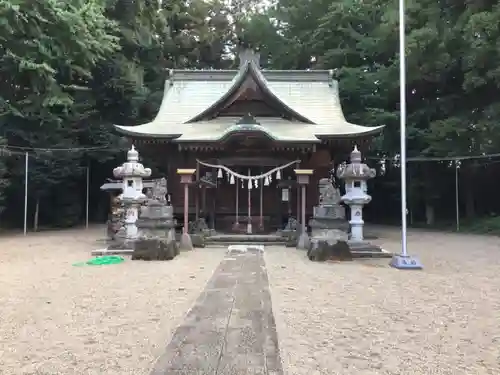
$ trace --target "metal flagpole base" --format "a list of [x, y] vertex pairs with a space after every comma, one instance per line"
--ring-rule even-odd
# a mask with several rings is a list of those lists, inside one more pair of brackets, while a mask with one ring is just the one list
[[407, 255], [397, 254], [399, 255], [394, 255], [389, 264], [392, 267], [397, 269], [406, 270], [421, 270], [424, 268], [423, 267], [419, 260], [413, 256]]

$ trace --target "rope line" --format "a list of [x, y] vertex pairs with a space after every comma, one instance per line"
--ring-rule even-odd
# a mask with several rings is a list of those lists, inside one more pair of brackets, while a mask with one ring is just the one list
[[[484, 159], [495, 158], [500, 157], [500, 153], [493, 153], [495, 154], [475, 155], [452, 156], [448, 157], [410, 157], [406, 158], [406, 162], [416, 162], [423, 161], [421, 162], [434, 161], [458, 161], [465, 160]], [[365, 158], [369, 160], [386, 161], [391, 161], [395, 159], [397, 162], [401, 162], [399, 158], [381, 157], [371, 157], [369, 156]]]
[[[19, 155], [24, 156], [27, 152], [33, 158], [33, 154], [37, 154], [37, 152], [76, 152], [80, 151], [103, 152], [123, 152], [129, 149], [123, 148], [94, 147], [96, 148], [89, 147], [68, 149], [58, 148], [53, 149], [45, 148], [27, 148], [11, 146], [0, 146], [0, 157], [2, 154], [7, 156], [14, 155]], [[38, 154], [35, 157], [43, 156]], [[26, 151], [20, 151], [24, 149]]]
[[69, 148], [44, 148], [30, 147], [16, 146], [6, 145], [1, 148], [6, 148], [13, 149], [31, 151], [76, 151], [97, 150], [102, 150], [109, 149], [109, 146], [89, 146]]
[[[100, 152], [98, 151], [107, 152], [114, 152], [127, 151], [129, 148], [111, 148], [108, 146], [88, 146], [69, 148], [45, 148], [21, 146], [9, 145], [2, 145], [0, 148], [0, 152], [10, 153], [14, 155], [23, 155], [27, 152], [45, 151], [46, 152], [66, 152], [89, 151]], [[444, 161], [455, 161], [472, 160], [485, 159], [498, 158], [500, 157], [500, 153], [492, 153], [494, 154], [476, 155], [466, 155], [443, 157], [410, 157], [406, 158], [406, 162], [421, 162]], [[384, 157], [368, 156], [364, 159], [370, 160], [391, 162], [392, 161], [400, 162], [400, 158], [388, 157]], [[234, 173], [237, 177], [237, 173], [232, 171], [226, 167], [220, 166], [216, 166], [213, 168], [221, 168], [231, 173]], [[204, 162], [197, 161], [201, 164]], [[206, 162], [204, 165], [209, 165]]]
[[196, 161], [201, 165], [211, 168], [221, 169], [234, 176], [243, 180], [255, 180], [265, 178], [270, 176], [274, 173], [282, 170], [292, 165], [300, 162], [300, 160], [296, 160], [291, 162], [275, 168], [267, 172], [260, 175], [251, 176], [245, 175], [240, 174], [223, 165], [211, 164], [201, 161], [197, 159]]

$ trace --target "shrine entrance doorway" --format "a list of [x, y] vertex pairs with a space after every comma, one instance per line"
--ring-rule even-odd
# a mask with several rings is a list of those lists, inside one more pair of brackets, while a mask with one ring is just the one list
[[215, 180], [216, 188], [212, 189], [214, 206], [213, 213], [213, 224], [217, 232], [249, 234], [262, 234], [275, 232], [284, 227], [290, 216], [298, 217], [298, 199], [294, 170], [298, 161], [285, 161], [261, 158], [232, 158], [230, 159], [219, 159], [210, 163], [202, 161], [198, 162], [201, 176], [206, 175], [216, 176]]

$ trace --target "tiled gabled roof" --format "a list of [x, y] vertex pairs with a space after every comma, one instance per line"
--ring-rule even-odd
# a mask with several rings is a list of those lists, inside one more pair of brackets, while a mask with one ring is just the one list
[[198, 141], [218, 141], [228, 134], [234, 127], [238, 119], [227, 117], [220, 117], [206, 121], [201, 120], [203, 116], [232, 95], [240, 86], [248, 74], [252, 74], [262, 90], [282, 104], [285, 109], [295, 117], [295, 122], [279, 118], [258, 118], [267, 135], [279, 141], [298, 141], [317, 142], [320, 138], [341, 137], [355, 137], [379, 132], [384, 126], [368, 127], [353, 124], [346, 121], [340, 104], [338, 82], [332, 79], [329, 71], [285, 71], [261, 70], [250, 61], [239, 70], [204, 70], [200, 71], [192, 70], [174, 71], [166, 82], [164, 97], [157, 116], [152, 122], [136, 126], [116, 126], [117, 131], [135, 137], [169, 138], [179, 142]]

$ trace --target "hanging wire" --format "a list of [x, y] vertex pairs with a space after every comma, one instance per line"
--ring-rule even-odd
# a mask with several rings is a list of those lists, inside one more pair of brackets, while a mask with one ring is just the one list
[[[110, 150], [109, 146], [88, 146], [68, 148], [45, 148], [29, 147], [19, 146], [5, 145], [1, 147], [11, 149], [29, 151], [94, 151], [101, 150], [106, 151]], [[119, 148], [122, 149], [123, 151], [123, 148]]]
[[123, 152], [129, 150], [126, 148], [110, 148], [106, 146], [96, 147], [86, 147], [64, 148], [42, 148], [22, 147], [18, 146], [2, 145], [0, 148], [0, 156], [24, 156], [28, 152], [29, 156], [37, 158], [46, 157], [53, 157], [52, 153], [61, 152], [69, 152], [73, 153], [78, 152], [93, 152], [91, 153], [100, 152]]
[[[2, 145], [0, 148], [0, 156], [24, 156], [28, 152], [31, 157], [43, 157], [39, 153], [66, 152], [83, 152], [87, 151], [96, 152], [123, 152], [128, 150], [128, 148], [119, 147], [115, 148], [111, 148], [108, 146], [88, 146], [69, 148], [45, 148], [21, 146], [9, 145]], [[420, 157], [409, 157], [405, 160], [408, 162], [441, 162], [446, 161], [450, 162], [470, 160], [482, 160], [487, 159], [500, 158], [500, 153], [492, 153], [494, 154], [476, 155], [465, 155], [445, 157], [428, 157], [424, 156]], [[397, 155], [392, 158], [385, 156], [382, 157], [368, 156], [364, 158], [368, 160], [378, 161], [385, 170], [385, 163], [391, 163], [393, 166], [398, 167], [400, 163], [399, 156]], [[492, 161], [482, 163], [482, 165], [491, 163]], [[252, 176], [255, 177], [262, 177], [260, 176]], [[244, 178], [248, 178], [246, 175]]]
[[[409, 157], [405, 160], [408, 162], [417, 162], [438, 161], [445, 161], [466, 160], [481, 159], [496, 158], [500, 157], [500, 153], [492, 153], [494, 154], [476, 155], [467, 155], [444, 157]], [[383, 157], [371, 157], [369, 156], [365, 159], [372, 160], [380, 161], [387, 160], [391, 160], [387, 156]], [[400, 156], [398, 155], [393, 158], [393, 160], [398, 161]]]
[[[105, 152], [116, 151], [126, 151], [129, 149], [120, 147], [116, 148], [109, 148], [109, 146], [89, 146], [66, 148], [44, 148], [24, 146], [2, 145], [0, 148], [0, 152], [8, 151], [14, 154], [19, 152], [23, 154], [27, 151], [42, 151], [51, 152], [64, 151], [68, 152], [83, 151], [101, 151]], [[428, 157], [424, 156], [420, 157], [409, 157], [405, 160], [409, 162], [428, 161], [444, 161], [467, 160], [475, 159], [496, 158], [500, 157], [500, 153], [492, 153], [494, 154], [476, 155], [464, 155], [445, 157]], [[368, 156], [366, 159], [379, 161], [388, 160], [388, 156], [380, 157]], [[399, 159], [397, 155], [394, 159]]]

